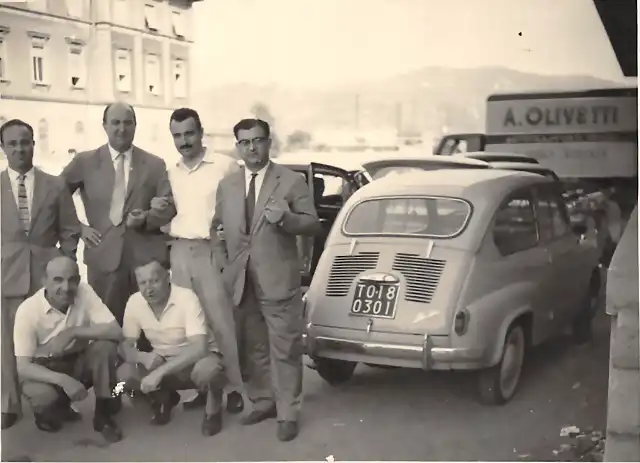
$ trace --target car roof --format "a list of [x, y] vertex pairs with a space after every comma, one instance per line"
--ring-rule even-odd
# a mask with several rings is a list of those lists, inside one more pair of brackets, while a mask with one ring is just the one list
[[543, 166], [539, 164], [535, 164], [519, 162], [507, 162], [499, 161], [497, 162], [492, 162], [488, 163], [492, 168], [497, 169], [507, 169], [520, 170], [530, 172], [545, 174], [549, 173], [554, 174], [553, 170]]
[[501, 152], [487, 152], [483, 151], [481, 152], [467, 152], [458, 154], [453, 156], [460, 156], [490, 162], [521, 162], [535, 164], [539, 164], [537, 159], [522, 154]]
[[538, 174], [514, 170], [490, 169], [443, 169], [435, 171], [409, 172], [386, 176], [367, 185], [355, 192], [352, 198], [356, 200], [389, 195], [423, 195], [448, 196], [466, 199], [473, 203], [477, 200], [485, 201], [502, 200], [502, 196], [515, 188], [544, 182], [550, 182], [551, 180]]

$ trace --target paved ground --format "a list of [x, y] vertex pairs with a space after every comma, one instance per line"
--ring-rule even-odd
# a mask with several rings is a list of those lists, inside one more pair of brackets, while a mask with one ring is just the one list
[[573, 347], [564, 340], [554, 342], [533, 353], [519, 393], [510, 403], [502, 407], [485, 407], [475, 401], [472, 377], [447, 373], [430, 374], [418, 371], [376, 369], [360, 365], [352, 382], [335, 389], [323, 382], [314, 371], [306, 369], [303, 427], [299, 438], [289, 443], [277, 442], [275, 421], [271, 421], [250, 427], [241, 426], [236, 417], [225, 416], [225, 427], [222, 433], [212, 438], [203, 438], [199, 432], [201, 412], [175, 409], [173, 421], [163, 429], [147, 425], [149, 415], [145, 406], [126, 403], [119, 419], [127, 438], [118, 444], [100, 448], [91, 428], [91, 402], [87, 400], [79, 405], [85, 416], [83, 422], [71, 425], [55, 436], [35, 429], [29, 410], [22, 422], [2, 434], [3, 458], [26, 453], [33, 461], [234, 461], [323, 460], [331, 454], [337, 460], [516, 460], [520, 459], [554, 460], [553, 450], [566, 440], [559, 436], [561, 427], [569, 425], [604, 429], [606, 417], [608, 362], [608, 319], [603, 316], [598, 319], [595, 341], [590, 346]]

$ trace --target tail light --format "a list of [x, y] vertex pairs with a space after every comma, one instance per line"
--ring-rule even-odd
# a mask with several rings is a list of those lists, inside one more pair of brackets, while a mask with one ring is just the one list
[[469, 321], [470, 316], [468, 312], [464, 309], [460, 311], [455, 315], [454, 326], [454, 331], [457, 335], [462, 336], [467, 332]]

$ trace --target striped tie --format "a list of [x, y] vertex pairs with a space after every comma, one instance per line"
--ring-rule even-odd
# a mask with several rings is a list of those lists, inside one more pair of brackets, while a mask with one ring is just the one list
[[18, 202], [19, 216], [25, 233], [28, 233], [30, 226], [30, 216], [28, 200], [27, 192], [25, 184], [26, 175], [18, 175]]

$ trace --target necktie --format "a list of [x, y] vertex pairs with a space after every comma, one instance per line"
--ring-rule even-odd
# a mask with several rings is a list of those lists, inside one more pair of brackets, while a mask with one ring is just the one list
[[30, 216], [28, 200], [27, 192], [25, 184], [26, 175], [19, 175], [18, 180], [18, 203], [19, 215], [24, 231], [28, 233], [30, 226]]
[[112, 195], [109, 216], [113, 224], [117, 226], [122, 222], [126, 190], [125, 183], [125, 174], [124, 165], [125, 155], [120, 152], [116, 158], [116, 165], [114, 183], [114, 187]]
[[245, 217], [246, 233], [249, 234], [250, 232], [254, 214], [256, 199], [255, 182], [257, 175], [256, 173], [252, 173], [246, 197], [245, 213]]

